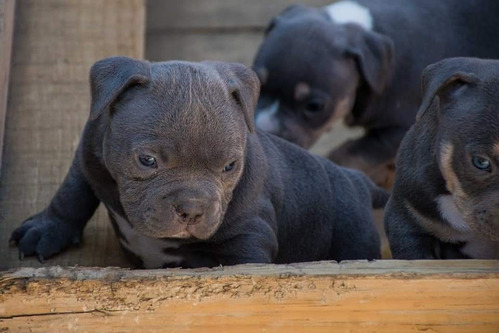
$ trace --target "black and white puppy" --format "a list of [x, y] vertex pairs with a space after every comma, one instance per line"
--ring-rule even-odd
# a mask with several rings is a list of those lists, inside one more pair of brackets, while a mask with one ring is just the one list
[[91, 69], [90, 77], [92, 96], [91, 112], [72, 166], [58, 192], [45, 210], [24, 222], [12, 235], [11, 242], [18, 245], [21, 255], [37, 255], [42, 260], [80, 241], [85, 225], [101, 201], [107, 207], [112, 223], [124, 249], [139, 267], [153, 268], [174, 266], [191, 267], [226, 265], [255, 262], [264, 263], [285, 263], [316, 260], [373, 259], [380, 257], [379, 240], [371, 214], [372, 205], [382, 207], [389, 196], [358, 171], [341, 168], [277, 137], [254, 130], [253, 117], [260, 86], [258, 79], [252, 70], [240, 64], [172, 62], [151, 63], [124, 57], [114, 57], [99, 61]]
[[471, 58], [450, 58], [427, 67], [423, 75], [424, 98], [415, 123], [402, 142], [397, 159], [396, 180], [391, 198], [385, 210], [385, 226], [393, 257], [399, 259], [498, 258], [499, 217], [498, 213], [499, 197], [498, 163], [499, 117], [499, 62], [495, 60], [482, 60]]
[[273, 19], [254, 61], [254, 67], [262, 83], [262, 91], [256, 116], [256, 127], [278, 135], [307, 149], [338, 120], [343, 118], [348, 126], [362, 126], [365, 130], [364, 137], [347, 142], [331, 152], [328, 157], [336, 163], [362, 170], [378, 183], [390, 187], [392, 183], [394, 158], [403, 136], [413, 123], [421, 99], [419, 86], [421, 73], [426, 66], [444, 58], [462, 56], [498, 59], [498, 0], [397, 0], [343, 0], [322, 8], [312, 8], [300, 5], [290, 7]]

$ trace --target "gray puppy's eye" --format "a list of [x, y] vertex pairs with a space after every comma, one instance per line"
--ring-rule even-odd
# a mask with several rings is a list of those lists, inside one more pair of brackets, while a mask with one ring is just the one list
[[319, 112], [323, 110], [325, 105], [323, 101], [318, 99], [312, 99], [306, 102], [305, 108], [308, 113], [315, 113]]
[[155, 158], [149, 155], [145, 155], [141, 154], [140, 156], [139, 154], [139, 161], [145, 166], [153, 168], [157, 168], [157, 163]]
[[491, 162], [488, 160], [484, 158], [478, 156], [474, 156], [472, 159], [472, 163], [477, 169], [485, 171], [491, 171]]
[[224, 167], [223, 172], [228, 172], [233, 170], [235, 166], [236, 161], [234, 161], [230, 163]]

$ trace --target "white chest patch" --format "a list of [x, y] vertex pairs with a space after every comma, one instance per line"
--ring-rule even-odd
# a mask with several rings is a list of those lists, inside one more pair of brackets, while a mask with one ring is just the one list
[[132, 228], [128, 222], [121, 216], [110, 208], [107, 209], [112, 215], [116, 222], [119, 229], [125, 238], [126, 242], [120, 239], [121, 244], [128, 250], [141, 258], [145, 269], [163, 268], [167, 263], [170, 266], [179, 266], [182, 260], [182, 257], [165, 253], [169, 248], [173, 249], [179, 246], [176, 242], [172, 241], [154, 238], [142, 235]]
[[361, 5], [354, 1], [347, 0], [345, 1], [340, 1], [325, 7], [327, 13], [333, 21], [339, 24], [355, 23], [361, 26], [367, 30], [373, 30], [373, 18], [368, 8]]
[[494, 242], [487, 239], [472, 230], [467, 224], [463, 218], [454, 201], [452, 195], [440, 195], [436, 200], [442, 217], [448, 222], [455, 232], [455, 233], [449, 235], [451, 239], [455, 239], [459, 241], [465, 242], [465, 244], [461, 250], [462, 253], [472, 258], [485, 259], [498, 259], [498, 242]]
[[279, 109], [279, 100], [276, 101], [261, 110], [258, 114], [255, 121], [255, 125], [261, 130], [272, 133], [276, 133], [279, 129], [279, 123], [276, 117], [277, 112]]
[[455, 229], [462, 232], [466, 232], [471, 230], [469, 226], [466, 223], [456, 205], [453, 199], [452, 195], [440, 195], [436, 199], [441, 216]]

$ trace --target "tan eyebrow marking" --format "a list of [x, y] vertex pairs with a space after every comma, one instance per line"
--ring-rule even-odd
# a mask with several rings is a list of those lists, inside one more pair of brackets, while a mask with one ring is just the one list
[[311, 89], [309, 85], [307, 83], [303, 82], [300, 82], [296, 84], [294, 94], [294, 99], [298, 101], [303, 99], [308, 95], [310, 94]]
[[461, 197], [465, 197], [465, 194], [462, 188], [459, 180], [452, 166], [452, 159], [454, 148], [450, 143], [443, 143], [440, 149], [440, 168], [443, 176], [445, 180], [447, 189], [453, 194]]

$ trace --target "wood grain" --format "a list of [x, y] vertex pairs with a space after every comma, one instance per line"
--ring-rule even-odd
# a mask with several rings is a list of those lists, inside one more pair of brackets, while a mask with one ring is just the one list
[[92, 269], [51, 267], [39, 269], [27, 268], [0, 273], [0, 331], [58, 332], [63, 331], [86, 332], [162, 332], [166, 331], [187, 332], [254, 332], [258, 331], [283, 332], [295, 331], [328, 332], [498, 332], [498, 261], [470, 261], [414, 261], [345, 262], [341, 263], [327, 262], [287, 265], [246, 265], [204, 270], [167, 270], [133, 271], [111, 268]]
[[[24, 266], [38, 266], [37, 261], [30, 258], [22, 262], [17, 259], [17, 249], [8, 247], [8, 238], [13, 230], [25, 219], [45, 208], [67, 172], [85, 122], [89, 114], [90, 100], [88, 77], [90, 67], [97, 59], [118, 54], [142, 58], [144, 53], [145, 0], [24, 0], [17, 3], [16, 20], [6, 127], [3, 169], [0, 181], [0, 268]], [[123, 258], [105, 212], [101, 208], [89, 223], [84, 233], [84, 243], [81, 249], [64, 253], [53, 259], [52, 264], [69, 265], [129, 265]]]
[[251, 66], [255, 52], [262, 40], [262, 34], [246, 31], [236, 31], [224, 33], [212, 33], [208, 34], [196, 32], [166, 32], [162, 34], [158, 34], [148, 35], [148, 41], [146, 45], [146, 52], [148, 59], [152, 61], [181, 60], [194, 61], [211, 60], [237, 62]]
[[9, 78], [12, 46], [14, 25], [16, 0], [0, 0], [0, 173], [1, 171], [1, 167], [4, 137], [5, 120], [7, 112], [7, 102], [9, 82]]
[[[263, 29], [268, 25], [271, 18], [279, 13], [289, 6], [300, 2], [289, 0], [254, 0], [250, 1], [242, 0], [191, 0], [187, 1], [169, 0], [149, 0], [147, 3], [147, 34], [155, 33], [160, 34], [166, 31], [192, 29], [190, 30], [219, 31], [241, 29]], [[329, 5], [337, 0], [305, 0], [299, 3], [315, 7]]]

